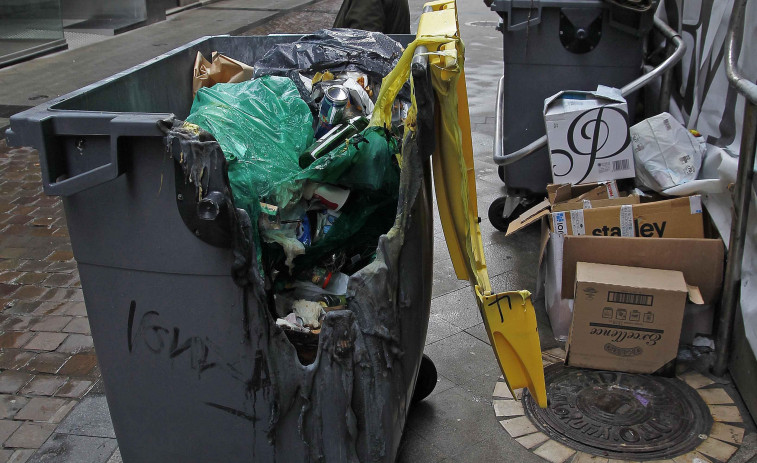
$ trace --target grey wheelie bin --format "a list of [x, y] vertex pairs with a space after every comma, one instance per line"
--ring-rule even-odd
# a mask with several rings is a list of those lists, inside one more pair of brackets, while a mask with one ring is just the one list
[[[8, 137], [10, 144], [38, 148], [45, 193], [62, 197], [113, 424], [125, 463], [281, 461], [394, 461], [421, 363], [429, 316], [432, 279], [432, 230], [429, 157], [432, 147], [433, 113], [430, 82], [423, 59], [413, 63], [415, 92], [419, 107], [418, 130], [405, 138], [396, 223], [378, 242], [376, 261], [351, 276], [347, 293], [350, 310], [330, 311], [325, 318], [314, 363], [302, 366], [292, 343], [274, 323], [260, 278], [247, 264], [256, 251], [243, 243], [242, 232], [251, 224], [243, 211], [232, 209], [224, 166], [212, 161], [206, 166], [210, 191], [200, 202], [179, 163], [180, 149], [168, 143], [160, 121], [187, 117], [192, 102], [191, 69], [198, 50], [208, 57], [214, 50], [251, 65], [276, 43], [295, 41], [297, 36], [239, 37], [205, 37], [119, 74], [12, 117]], [[413, 36], [394, 36], [405, 45]]]
[[[595, 90], [599, 84], [619, 88], [641, 75], [645, 39], [651, 27], [656, 0], [625, 2], [613, 0], [484, 0], [487, 5], [502, 17], [498, 27], [503, 35], [503, 49], [504, 71], [498, 92], [497, 135], [494, 160], [499, 166], [498, 171], [507, 191], [506, 196], [494, 202], [489, 212], [493, 224], [502, 231], [506, 230], [510, 219], [518, 216], [546, 194], [546, 185], [552, 182], [550, 158], [546, 146], [536, 149], [528, 156], [504, 156], [509, 153], [515, 153], [545, 135], [543, 112], [544, 100], [562, 90]], [[635, 94], [627, 98], [630, 114], [635, 114]]]

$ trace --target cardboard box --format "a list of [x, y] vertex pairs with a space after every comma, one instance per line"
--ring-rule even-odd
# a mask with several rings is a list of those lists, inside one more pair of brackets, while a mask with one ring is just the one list
[[678, 271], [650, 269], [579, 262], [577, 265], [574, 310], [567, 350], [566, 363], [571, 366], [638, 373], [654, 373], [676, 358], [685, 305], [689, 292], [683, 274]]
[[545, 100], [544, 111], [545, 124], [554, 182], [576, 184], [606, 180], [631, 178], [635, 176], [634, 161], [629, 129], [627, 105], [619, 90], [609, 87], [599, 86], [595, 92], [573, 91], [564, 91]]
[[604, 207], [612, 205], [639, 204], [640, 200], [636, 195], [621, 197], [615, 181], [608, 181], [581, 185], [559, 184], [551, 184], [547, 186], [547, 198], [526, 211], [510, 222], [506, 235], [510, 235], [536, 222], [543, 217], [554, 211], [561, 211], [599, 207]]
[[681, 239], [673, 238], [661, 240], [649, 240], [638, 238], [579, 236], [565, 236], [563, 245], [562, 298], [573, 299], [577, 262], [607, 264], [656, 269], [681, 271], [687, 283], [698, 287], [706, 304], [716, 303], [720, 297], [723, 277], [724, 255], [724, 245], [721, 239]]
[[551, 230], [557, 233], [567, 235], [618, 236], [629, 237], [662, 238], [704, 238], [704, 228], [702, 215], [701, 196], [692, 196], [648, 203], [558, 212], [550, 214]]

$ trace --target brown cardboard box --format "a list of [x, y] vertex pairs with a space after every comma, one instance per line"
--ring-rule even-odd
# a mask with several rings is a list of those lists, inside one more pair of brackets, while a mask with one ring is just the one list
[[574, 294], [577, 262], [596, 263], [681, 271], [687, 283], [697, 286], [700, 290], [705, 303], [709, 304], [714, 303], [719, 299], [722, 285], [724, 258], [724, 246], [721, 239], [700, 239], [670, 238], [662, 240], [650, 240], [639, 238], [580, 236], [565, 236], [563, 245], [562, 268], [562, 298], [572, 299]]
[[626, 197], [620, 197], [615, 180], [605, 182], [576, 185], [566, 184], [548, 184], [547, 189], [547, 198], [523, 213], [509, 224], [506, 237], [536, 222], [542, 217], [549, 215], [550, 211], [561, 210], [559, 211], [596, 207], [603, 207], [611, 205], [636, 204], [640, 202], [638, 196], [634, 195]]
[[572, 366], [639, 373], [653, 373], [677, 357], [680, 332], [688, 291], [682, 272], [676, 271], [650, 269], [578, 262], [577, 266], [574, 309], [567, 350], [566, 363]]
[[698, 194], [693, 196], [633, 205], [626, 205], [550, 213], [551, 230], [564, 235], [579, 235], [666, 238], [704, 238], [701, 198]]

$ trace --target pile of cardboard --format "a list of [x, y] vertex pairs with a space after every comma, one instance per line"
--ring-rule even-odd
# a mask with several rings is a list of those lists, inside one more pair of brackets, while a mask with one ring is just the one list
[[548, 198], [512, 221], [508, 235], [538, 221], [542, 227], [539, 284], [544, 286], [545, 303], [555, 337], [567, 343], [568, 365], [645, 373], [657, 372], [676, 358], [679, 342], [690, 342], [696, 334], [710, 334], [712, 327], [713, 305], [718, 300], [722, 283], [724, 248], [721, 239], [708, 239], [700, 195], [660, 200], [619, 192], [615, 181], [578, 185], [548, 185]]
[[[680, 342], [690, 343], [696, 334], [711, 334], [714, 305], [718, 299], [722, 283], [724, 247], [720, 238], [710, 240], [700, 195], [672, 198], [648, 196], [632, 188], [637, 167], [634, 150], [643, 148], [641, 140], [631, 134], [626, 103], [617, 89], [600, 87], [594, 92], [562, 92], [545, 101], [544, 114], [554, 185], [547, 186], [547, 198], [509, 223], [508, 236], [533, 223], [541, 223], [542, 235], [538, 289], [544, 288], [545, 303], [555, 337], [567, 343], [567, 364], [575, 366], [643, 373], [662, 371], [676, 359]], [[627, 187], [628, 193], [618, 189], [618, 182]]]

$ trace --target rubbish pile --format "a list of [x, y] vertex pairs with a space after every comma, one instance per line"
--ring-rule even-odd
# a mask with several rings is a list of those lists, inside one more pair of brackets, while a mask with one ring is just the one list
[[[296, 347], [302, 364], [312, 363], [315, 357], [322, 318], [329, 311], [343, 309], [349, 304], [346, 295], [348, 277], [374, 260], [379, 237], [391, 229], [396, 216], [400, 172], [399, 159], [403, 122], [410, 104], [409, 91], [401, 91], [394, 103], [391, 127], [368, 126], [383, 78], [394, 68], [403, 51], [402, 45], [383, 34], [351, 30], [323, 30], [292, 43], [279, 44], [250, 66], [214, 52], [210, 63], [198, 53], [194, 71], [195, 98], [185, 124], [209, 133], [218, 143], [227, 162], [228, 178], [236, 207], [244, 209], [252, 220], [251, 235], [255, 246], [258, 272], [262, 275], [277, 325], [283, 329]], [[238, 83], [224, 83], [225, 78], [234, 79]]]
[[724, 247], [702, 205], [712, 187], [708, 182], [703, 190], [696, 186], [702, 169], [715, 161], [707, 159], [708, 148], [701, 135], [689, 131], [666, 112], [629, 127], [627, 106], [617, 90], [601, 87], [595, 92], [563, 92], [546, 100], [544, 113], [555, 184], [547, 185], [547, 198], [509, 223], [508, 235], [540, 221], [542, 233], [538, 286], [544, 290], [545, 303], [555, 338], [567, 343], [567, 365], [641, 373], [669, 372], [678, 355], [679, 344], [691, 344], [696, 336], [712, 334], [714, 307], [719, 298], [723, 279]]

